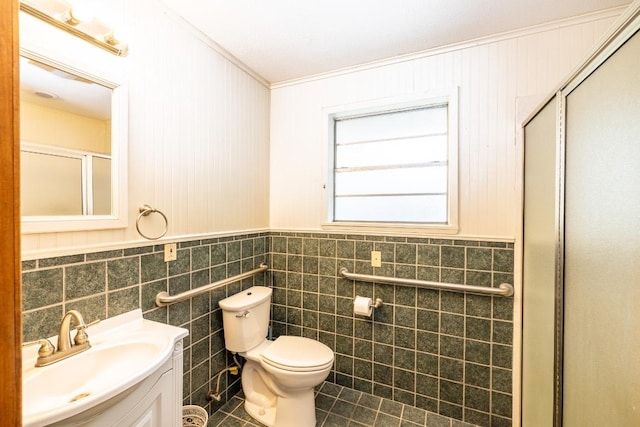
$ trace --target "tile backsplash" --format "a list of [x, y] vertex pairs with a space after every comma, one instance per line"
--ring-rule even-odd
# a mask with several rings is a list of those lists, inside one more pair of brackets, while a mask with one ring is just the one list
[[[328, 381], [471, 423], [486, 426], [511, 426], [512, 391], [513, 299], [424, 289], [414, 287], [353, 281], [338, 276], [339, 269], [345, 267], [351, 272], [423, 280], [496, 287], [505, 282], [513, 284], [514, 257], [512, 243], [333, 234], [289, 233], [271, 233], [271, 267], [274, 290], [273, 319], [274, 334], [300, 335], [319, 340], [335, 350], [336, 361]], [[357, 295], [384, 300], [383, 308], [375, 309], [371, 319], [353, 315], [353, 300]], [[378, 268], [371, 267], [371, 250], [381, 251], [382, 265]]]
[[[270, 232], [179, 242], [176, 261], [164, 263], [163, 244], [35, 260], [23, 262], [23, 341], [56, 335], [60, 317], [69, 309], [81, 310], [87, 322], [141, 308], [145, 318], [187, 328], [191, 333], [185, 340], [184, 377], [184, 403], [201, 405], [213, 412], [241, 389], [238, 377], [222, 375], [222, 402], [206, 402], [206, 392], [216, 386], [215, 374], [233, 362], [225, 349], [219, 300], [249, 286], [266, 284], [274, 287], [272, 322], [273, 334], [299, 335], [317, 339], [334, 349], [336, 360], [328, 381], [470, 423], [486, 426], [511, 425], [512, 389], [513, 299], [354, 281], [337, 276], [341, 267], [357, 273], [495, 287], [504, 282], [513, 284], [513, 247], [512, 243], [328, 233], [287, 233]], [[173, 294], [252, 270], [267, 261], [271, 271], [167, 307], [155, 307], [155, 295], [166, 290]], [[353, 316], [353, 300], [356, 295], [383, 299], [384, 305], [369, 318]], [[382, 266], [374, 269], [370, 264], [371, 250], [382, 252]]]
[[232, 362], [224, 347], [222, 317], [216, 301], [247, 287], [266, 284], [264, 274], [225, 286], [205, 294], [165, 307], [156, 307], [155, 298], [160, 291], [168, 291], [171, 295], [224, 279], [256, 268], [268, 259], [269, 233], [254, 234], [183, 242], [178, 244], [177, 261], [164, 263], [164, 245], [152, 245], [135, 248], [35, 260], [23, 262], [23, 342], [56, 335], [62, 314], [71, 309], [79, 309], [87, 323], [97, 319], [103, 319], [140, 308], [145, 318], [186, 328], [191, 333], [184, 340], [184, 363], [183, 394], [185, 404], [198, 404], [213, 412], [241, 389], [239, 377], [224, 374], [221, 379], [222, 402], [206, 401], [207, 392], [216, 387], [215, 375]]

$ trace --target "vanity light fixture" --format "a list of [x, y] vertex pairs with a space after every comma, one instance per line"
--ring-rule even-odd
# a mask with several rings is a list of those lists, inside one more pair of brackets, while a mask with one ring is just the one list
[[110, 52], [118, 56], [126, 56], [128, 50], [128, 46], [116, 37], [113, 29], [99, 19], [88, 14], [80, 13], [78, 9], [67, 1], [63, 0], [20, 0], [20, 10], [29, 14], [67, 32]]

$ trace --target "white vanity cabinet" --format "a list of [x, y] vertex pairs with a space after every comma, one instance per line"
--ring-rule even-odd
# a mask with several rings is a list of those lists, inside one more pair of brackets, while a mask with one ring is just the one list
[[[33, 346], [23, 349], [23, 426], [28, 427], [61, 426], [70, 427], [172, 427], [181, 425], [183, 393], [183, 339], [189, 332], [185, 329], [144, 319], [141, 310], [137, 310], [107, 319], [89, 329], [90, 348], [55, 363], [41, 367], [35, 367], [38, 349]], [[54, 347], [57, 337], [50, 337]]]
[[[105, 417], [107, 424], [99, 423], [94, 425], [111, 425], [121, 427], [150, 427], [181, 426], [181, 419], [183, 372], [182, 341], [176, 344], [173, 358], [146, 380], [142, 384], [120, 403], [109, 409]], [[123, 412], [127, 414], [122, 416]]]
[[126, 417], [116, 424], [119, 426], [144, 427], [161, 427], [164, 420], [170, 420], [175, 418], [175, 411], [172, 404], [172, 381], [171, 373], [167, 372], [160, 377], [158, 381], [141, 402], [138, 403]]
[[182, 349], [183, 351], [182, 340], [175, 344], [173, 356], [152, 374], [140, 383], [132, 387], [128, 390], [96, 407], [72, 417], [51, 425], [61, 427], [81, 426], [85, 427], [159, 427], [180, 426], [181, 422], [183, 362]]

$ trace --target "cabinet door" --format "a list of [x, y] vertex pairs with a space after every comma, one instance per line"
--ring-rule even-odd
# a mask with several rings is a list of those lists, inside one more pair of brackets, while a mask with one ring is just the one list
[[159, 415], [156, 406], [154, 406], [138, 420], [131, 427], [155, 427], [159, 426], [158, 419]]
[[564, 308], [563, 426], [640, 426], [640, 365], [639, 361], [640, 346], [640, 211], [640, 36], [636, 34], [593, 73], [566, 97], [567, 120], [566, 142]]
[[124, 418], [115, 425], [117, 427], [164, 427], [173, 425], [174, 411], [174, 402], [173, 385], [172, 370], [163, 374], [158, 381], [149, 392]]

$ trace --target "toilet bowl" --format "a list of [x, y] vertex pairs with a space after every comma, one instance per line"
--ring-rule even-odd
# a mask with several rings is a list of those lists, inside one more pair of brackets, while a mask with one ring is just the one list
[[245, 396], [245, 409], [250, 416], [269, 427], [297, 427], [316, 426], [315, 411], [314, 387], [322, 383], [328, 375], [333, 365], [334, 357], [333, 351], [324, 344], [308, 338], [292, 336], [281, 336], [272, 341], [266, 339], [268, 328], [272, 288], [256, 286], [222, 300], [218, 303], [223, 311], [223, 318], [225, 345], [227, 349], [242, 356], [247, 360], [242, 369], [242, 386]]

